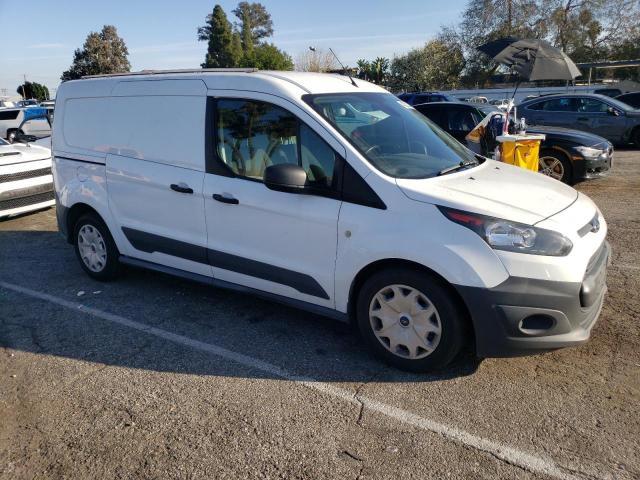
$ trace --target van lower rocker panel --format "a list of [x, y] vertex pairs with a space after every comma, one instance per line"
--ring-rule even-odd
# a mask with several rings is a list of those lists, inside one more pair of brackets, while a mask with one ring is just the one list
[[214, 267], [288, 286], [302, 293], [329, 300], [329, 295], [313, 277], [305, 274], [269, 264], [218, 251], [157, 235], [126, 227], [122, 227], [122, 231], [128, 240], [136, 249], [148, 253], [158, 252], [200, 263], [208, 264]]

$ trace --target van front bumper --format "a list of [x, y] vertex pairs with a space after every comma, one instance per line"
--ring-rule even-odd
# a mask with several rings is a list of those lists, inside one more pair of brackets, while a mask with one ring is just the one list
[[601, 310], [606, 292], [606, 270], [610, 255], [610, 246], [606, 241], [595, 254], [581, 283], [563, 282], [511, 277], [501, 284], [489, 289], [476, 287], [456, 286], [470, 313], [475, 332], [476, 354], [480, 357], [503, 357], [525, 355], [576, 345], [586, 342]]

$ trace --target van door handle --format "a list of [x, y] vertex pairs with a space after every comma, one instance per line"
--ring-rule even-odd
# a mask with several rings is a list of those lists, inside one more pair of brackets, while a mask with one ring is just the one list
[[215, 200], [223, 203], [232, 204], [239, 204], [239, 203], [238, 199], [230, 197], [225, 196], [220, 194], [213, 194], [212, 196]]
[[588, 118], [586, 117], [579, 117], [578, 116], [577, 121], [582, 122], [587, 122], [588, 120]]
[[174, 191], [182, 193], [193, 194], [193, 189], [189, 187], [185, 184], [183, 183], [179, 183], [181, 184], [172, 184], [171, 183], [170, 188]]

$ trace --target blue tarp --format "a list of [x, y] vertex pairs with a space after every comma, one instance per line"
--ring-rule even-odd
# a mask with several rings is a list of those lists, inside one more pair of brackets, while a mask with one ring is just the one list
[[47, 115], [47, 109], [42, 107], [29, 107], [24, 109], [24, 117], [23, 121], [25, 121], [36, 118], [45, 118]]

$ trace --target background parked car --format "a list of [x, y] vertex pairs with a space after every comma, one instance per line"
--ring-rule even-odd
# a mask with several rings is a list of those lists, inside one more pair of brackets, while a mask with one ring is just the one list
[[494, 106], [500, 109], [501, 110], [506, 110], [508, 107], [510, 99], [494, 99], [489, 102], [489, 104]]
[[32, 135], [39, 137], [46, 136], [51, 134], [51, 129], [50, 120], [47, 119], [47, 109], [40, 107], [29, 107], [23, 108], [0, 109], [0, 138], [6, 138], [11, 144], [15, 141], [17, 137], [23, 134]]
[[616, 88], [601, 88], [593, 91], [594, 94], [598, 94], [610, 97], [615, 97], [619, 96], [622, 92], [620, 89]]
[[640, 92], [631, 92], [627, 93], [614, 97], [618, 100], [623, 102], [636, 109], [640, 109]]
[[593, 133], [603, 137], [615, 144], [626, 144], [631, 142], [640, 148], [640, 112], [627, 104], [613, 98], [597, 94], [566, 94], [562, 95], [550, 95], [542, 98], [528, 100], [522, 103], [518, 108], [519, 115], [525, 117], [528, 123], [532, 125], [543, 125], [573, 128]]
[[403, 93], [396, 96], [410, 105], [414, 105], [419, 104], [433, 102], [450, 101], [454, 101], [454, 98], [442, 93], [436, 92], [415, 92], [411, 93]]
[[[541, 145], [540, 158], [540, 172], [569, 184], [585, 179], [593, 178], [603, 175], [610, 169], [613, 152], [612, 144], [603, 138], [585, 132], [561, 128], [539, 126], [526, 129], [530, 133], [541, 133], [547, 135]], [[488, 113], [500, 111], [494, 106], [461, 102], [440, 102], [414, 106], [418, 111], [433, 121], [459, 141], [478, 153], [490, 157], [493, 153], [488, 145], [481, 146], [468, 142], [465, 137]]]
[[483, 104], [488, 104], [489, 102], [488, 98], [483, 96], [474, 96], [469, 99], [468, 102], [472, 103]]

